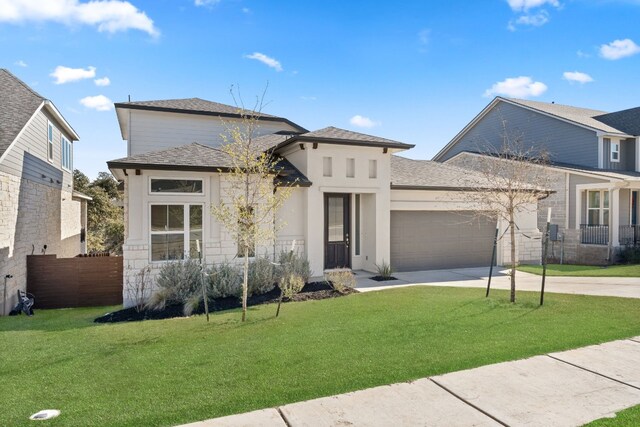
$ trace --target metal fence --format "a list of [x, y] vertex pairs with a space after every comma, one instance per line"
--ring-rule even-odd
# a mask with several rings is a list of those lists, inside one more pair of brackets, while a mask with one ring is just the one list
[[619, 229], [619, 239], [620, 245], [631, 246], [640, 246], [640, 225], [622, 225]]
[[609, 225], [593, 225], [581, 224], [580, 229], [581, 243], [583, 244], [604, 245], [608, 245], [609, 239]]

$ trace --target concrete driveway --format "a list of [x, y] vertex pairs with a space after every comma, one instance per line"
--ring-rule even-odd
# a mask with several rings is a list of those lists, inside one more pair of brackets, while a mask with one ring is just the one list
[[[356, 289], [362, 292], [390, 289], [407, 286], [438, 286], [486, 288], [489, 271], [489, 267], [447, 270], [435, 270], [411, 272], [398, 272], [393, 275], [399, 280], [380, 282], [368, 279], [376, 274], [363, 271], [356, 271], [357, 282]], [[546, 276], [545, 292], [633, 298], [640, 298], [640, 278], [576, 277], [558, 277]], [[517, 271], [517, 290], [534, 291], [540, 291], [541, 283], [541, 276]], [[510, 289], [510, 277], [506, 269], [498, 267], [494, 268], [491, 289]]]

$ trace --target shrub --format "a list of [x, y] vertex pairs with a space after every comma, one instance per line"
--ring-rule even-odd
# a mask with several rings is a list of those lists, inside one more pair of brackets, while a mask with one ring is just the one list
[[214, 265], [208, 270], [209, 284], [209, 291], [208, 293], [211, 298], [240, 297], [242, 294], [242, 277], [238, 268], [227, 261]]
[[249, 264], [248, 277], [248, 294], [249, 296], [257, 294], [257, 295], [267, 293], [275, 288], [276, 276], [275, 267], [266, 256], [257, 258]]
[[[197, 260], [191, 259], [180, 261], [174, 261], [164, 264], [161, 268], [156, 279], [156, 283], [158, 288], [152, 295], [146, 306], [153, 309], [162, 309], [169, 304], [184, 304], [191, 300], [202, 293], [202, 277], [200, 264]], [[190, 314], [190, 312], [185, 311], [185, 314]]]
[[618, 255], [619, 262], [626, 264], [640, 264], [640, 247], [634, 246], [627, 246], [619, 250]]
[[309, 281], [312, 273], [310, 268], [310, 264], [306, 256], [302, 256], [293, 251], [281, 251], [279, 258], [279, 264], [276, 276], [279, 283], [285, 276], [294, 274], [300, 277], [305, 283]]
[[151, 268], [149, 265], [136, 272], [133, 280], [132, 281], [130, 275], [126, 274], [126, 291], [128, 299], [134, 303], [134, 306], [137, 312], [140, 312], [144, 307], [148, 297], [148, 292], [151, 287], [152, 282], [151, 277]]
[[329, 282], [333, 288], [335, 290], [341, 293], [345, 293], [348, 289], [352, 289], [356, 286], [356, 281], [355, 277], [351, 271], [347, 270], [331, 271], [325, 275], [325, 280]]
[[375, 264], [377, 271], [378, 276], [385, 280], [393, 279], [392, 278], [393, 272], [394, 272], [391, 266], [383, 260], [380, 265], [376, 264]]

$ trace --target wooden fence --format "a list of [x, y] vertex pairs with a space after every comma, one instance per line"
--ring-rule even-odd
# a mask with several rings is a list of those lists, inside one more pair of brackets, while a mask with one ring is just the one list
[[27, 291], [35, 296], [35, 308], [61, 308], [112, 305], [122, 304], [123, 278], [123, 258], [106, 256], [96, 257], [59, 258], [55, 255], [29, 255], [27, 259]]

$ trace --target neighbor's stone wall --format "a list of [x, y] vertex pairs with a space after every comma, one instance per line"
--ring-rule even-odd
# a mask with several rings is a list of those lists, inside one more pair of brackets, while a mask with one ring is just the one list
[[[541, 242], [542, 233], [537, 230], [520, 230], [515, 232], [515, 238], [517, 243], [516, 248], [516, 256], [519, 264], [540, 264], [541, 260], [542, 240]], [[502, 261], [502, 265], [509, 265], [512, 263], [511, 258], [510, 232], [507, 232], [499, 242], [500, 248], [503, 254]]]
[[[9, 312], [17, 302], [17, 289], [26, 290], [26, 255], [42, 253], [43, 247], [47, 245], [46, 253], [66, 257], [74, 256], [80, 253], [80, 202], [72, 200], [73, 193], [0, 172], [0, 285], [4, 286], [4, 277], [8, 274], [14, 275], [7, 282], [5, 313]], [[0, 314], [2, 308], [0, 303]]]
[[[135, 305], [136, 287], [140, 285], [139, 272], [147, 266], [151, 266], [149, 285], [146, 289], [144, 298], [148, 298], [156, 289], [155, 280], [164, 262], [150, 263], [150, 248], [148, 244], [140, 245], [129, 245], [125, 243], [123, 247], [124, 267], [123, 282], [123, 304], [125, 308]], [[205, 263], [209, 265], [226, 261], [242, 266], [244, 259], [236, 257], [237, 246], [233, 240], [224, 240], [205, 243]], [[291, 250], [294, 240], [285, 239], [276, 241], [276, 259], [282, 250]], [[256, 248], [256, 255], [261, 256], [265, 255], [271, 259], [274, 251], [273, 245]], [[294, 250], [300, 254], [305, 254], [305, 241], [296, 239]]]

